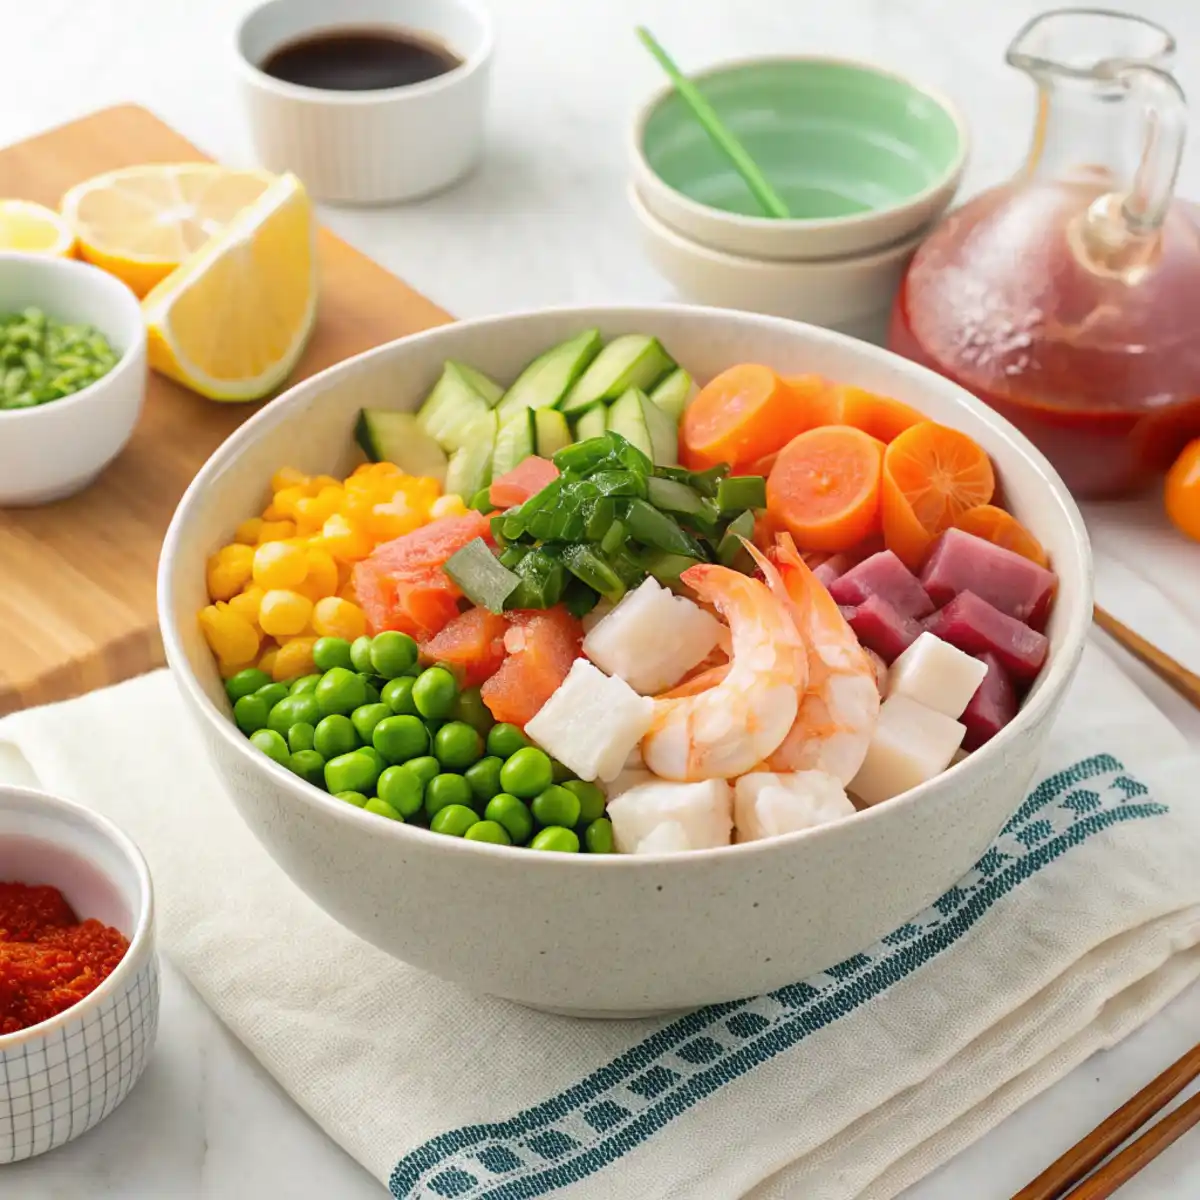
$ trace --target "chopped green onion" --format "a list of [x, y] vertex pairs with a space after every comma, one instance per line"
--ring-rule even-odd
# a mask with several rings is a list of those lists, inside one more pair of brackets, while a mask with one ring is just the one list
[[716, 503], [722, 516], [727, 517], [745, 510], [765, 508], [766, 504], [766, 481], [762, 476], [746, 475], [722, 479], [717, 486]]
[[444, 565], [444, 571], [473, 603], [498, 614], [504, 610], [506, 600], [519, 586], [521, 579], [500, 562], [482, 539], [477, 537], [450, 556]]

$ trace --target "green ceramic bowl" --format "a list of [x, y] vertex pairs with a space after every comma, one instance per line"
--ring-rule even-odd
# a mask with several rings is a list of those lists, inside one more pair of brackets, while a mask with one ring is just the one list
[[714, 249], [768, 259], [816, 259], [857, 255], [900, 240], [933, 220], [949, 205], [965, 167], [969, 138], [964, 120], [950, 101], [905, 78], [869, 64], [815, 57], [761, 59], [720, 66], [693, 77], [699, 88], [785, 200], [793, 219], [764, 218], [745, 182], [714, 145], [672, 87], [665, 88], [642, 109], [634, 124], [632, 153], [636, 187], [653, 214], [680, 233]]

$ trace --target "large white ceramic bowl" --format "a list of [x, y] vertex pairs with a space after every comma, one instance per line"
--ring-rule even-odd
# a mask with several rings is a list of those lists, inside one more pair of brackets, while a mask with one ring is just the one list
[[[659, 307], [559, 309], [461, 322], [382, 346], [301, 383], [254, 416], [215, 453], [186, 492], [166, 537], [159, 573], [159, 608], [167, 659], [224, 784], [247, 823], [296, 884], [345, 926], [400, 959], [481, 992], [571, 1014], [617, 1016], [672, 1010], [759, 993], [806, 976], [856, 952], [915, 914], [969, 869], [1020, 803], [1083, 647], [1091, 611], [1090, 555], [1081, 516], [1051, 466], [1015, 429], [958, 386], [889, 353], [834, 333], [780, 319], [711, 309]], [[738, 361], [760, 360], [787, 374], [817, 372], [895, 397], [977, 438], [991, 454], [1012, 508], [1047, 547], [1062, 580], [1049, 628], [1049, 661], [1018, 718], [988, 745], [928, 784], [841, 823], [766, 841], [689, 854], [629, 857], [540, 853], [470, 842], [384, 821], [326, 795], [259, 753], [233, 725], [221, 680], [196, 620], [205, 602], [205, 560], [249, 513], [262, 510], [271, 473], [284, 464], [336, 475], [357, 461], [350, 432], [360, 406], [413, 407], [428, 393], [447, 357], [467, 361], [498, 379], [510, 379], [539, 351], [593, 325], [609, 336], [634, 330], [654, 335], [701, 381]]]
[[130, 941], [129, 950], [111, 974], [83, 1000], [47, 1021], [0, 1037], [0, 1164], [15, 1162], [51, 1150], [83, 1134], [115, 1110], [141, 1076], [156, 1039], [159, 1001], [152, 888], [148, 869], [137, 847], [111, 822], [75, 804], [31, 789], [0, 786], [0, 881], [50, 885], [58, 888], [81, 919], [94, 918], [121, 931]]
[[85, 262], [30, 254], [0, 253], [0, 315], [35, 306], [60, 321], [93, 325], [104, 334], [120, 359], [105, 376], [70, 396], [30, 408], [0, 410], [0, 507], [36, 505], [62, 499], [86, 487], [128, 443], [142, 410], [147, 376], [145, 327], [138, 299], [122, 281]]

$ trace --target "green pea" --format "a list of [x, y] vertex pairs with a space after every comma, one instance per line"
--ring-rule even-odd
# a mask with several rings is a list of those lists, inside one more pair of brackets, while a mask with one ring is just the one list
[[529, 847], [534, 850], [576, 853], [580, 850], [579, 838], [573, 830], [559, 826], [547, 826], [534, 836]]
[[356, 709], [351, 715], [351, 720], [357, 733], [364, 743], [370, 743], [374, 729], [383, 720], [392, 715], [390, 709], [383, 703], [368, 703]]
[[410, 759], [403, 765], [417, 776], [421, 783], [423, 788], [442, 771], [437, 759], [430, 755], [425, 755]]
[[335, 798], [339, 799], [356, 807], [362, 808], [368, 803], [368, 797], [361, 792], [351, 791], [343, 791], [336, 794]]
[[549, 757], [544, 751], [531, 746], [525, 746], [512, 755], [501, 768], [500, 781], [504, 790], [524, 799], [532, 799], [552, 784], [552, 770]]
[[348, 791], [367, 793], [373, 792], [379, 772], [373, 759], [355, 751], [337, 756], [327, 761], [324, 768], [324, 777], [327, 790], [333, 793]]
[[245, 696], [250, 695], [261, 688], [269, 685], [272, 681], [269, 674], [256, 668], [246, 668], [236, 673], [225, 682], [225, 688], [232, 704]]
[[424, 807], [427, 814], [433, 818], [442, 808], [452, 805], [470, 806], [471, 796], [470, 788], [463, 776], [449, 773], [442, 773], [433, 778], [425, 785]]
[[433, 751], [445, 771], [464, 771], [481, 758], [483, 751], [483, 740], [478, 732], [473, 726], [461, 721], [452, 721], [439, 728], [433, 739]]
[[240, 730], [248, 736], [259, 730], [266, 728], [271, 707], [260, 695], [253, 694], [240, 697], [234, 705], [233, 712], [235, 722]]
[[418, 646], [414, 639], [406, 634], [396, 631], [384, 631], [374, 637], [370, 649], [370, 660], [375, 673], [387, 679], [399, 677], [416, 664], [418, 657]]
[[383, 719], [374, 727], [371, 744], [391, 763], [403, 763], [413, 758], [427, 754], [429, 749], [429, 736], [419, 717], [391, 715]]
[[530, 806], [534, 817], [542, 826], [557, 826], [572, 827], [577, 824], [580, 818], [581, 805], [577, 796], [560, 785], [552, 784], [535, 797]]
[[289, 695], [289, 684], [282, 683], [271, 683], [261, 688], [254, 694], [264, 700], [268, 704], [268, 709], [272, 708], [281, 700]]
[[487, 821], [497, 823], [505, 829], [515, 844], [521, 845], [527, 841], [533, 829], [533, 819], [529, 809], [524, 802], [515, 796], [502, 792], [491, 798], [484, 811], [484, 816]]
[[270, 713], [268, 720], [268, 727], [286, 735], [287, 731], [296, 723], [306, 723], [314, 726], [322, 717], [315, 695], [311, 693], [303, 693], [298, 695], [288, 695], [275, 704]]
[[315, 696], [322, 715], [341, 714], [349, 714], [366, 702], [366, 687], [360, 676], [347, 668], [335, 667], [325, 673], [315, 689]]
[[364, 684], [366, 695], [366, 704], [377, 704], [381, 702], [381, 697], [379, 689], [375, 685], [376, 676], [359, 675]]
[[425, 670], [415, 679], [413, 687], [413, 701], [420, 715], [432, 719], [447, 718], [453, 709], [458, 689], [453, 675], [445, 667], [435, 666]]
[[372, 746], [361, 746], [356, 752], [367, 757], [376, 764], [377, 773], [381, 773], [389, 764], [387, 760]]
[[378, 796], [392, 806], [397, 812], [406, 817], [416, 814], [422, 808], [424, 789], [424, 784], [420, 777], [406, 765], [394, 765], [388, 767], [380, 774], [376, 788]]
[[364, 810], [403, 824], [404, 817], [389, 804], [376, 796], [366, 801]]
[[584, 843], [588, 852], [600, 854], [614, 853], [615, 848], [614, 835], [611, 820], [601, 817], [588, 823], [584, 832]]
[[360, 740], [350, 718], [339, 714], [323, 717], [316, 725], [314, 735], [314, 748], [328, 760], [353, 751], [360, 745]]
[[555, 784], [560, 784], [573, 779], [574, 775], [570, 768], [551, 756], [552, 780]]
[[345, 639], [338, 637], [320, 637], [313, 646], [312, 655], [315, 666], [323, 673], [337, 667], [349, 670], [353, 668], [350, 643]]
[[430, 828], [433, 832], [455, 836], [463, 836], [474, 825], [479, 822], [479, 815], [467, 806], [459, 804], [450, 804], [438, 810], [431, 819]]
[[287, 745], [282, 735], [271, 729], [259, 729], [250, 735], [250, 741], [263, 753], [275, 761], [286, 766], [290, 757]]
[[321, 678], [321, 674], [310, 674], [299, 678], [292, 682], [289, 689], [291, 695], [295, 695], [313, 692]]
[[296, 774], [308, 782], [323, 787], [325, 761], [319, 753], [311, 749], [298, 751], [292, 754], [288, 766]]
[[351, 644], [351, 662], [355, 671], [364, 672], [371, 672], [373, 669], [370, 655], [372, 640], [368, 635], [362, 635]]
[[498, 757], [490, 756], [478, 760], [463, 773], [470, 787], [477, 805], [485, 804], [501, 791], [499, 779], [502, 762]]
[[487, 733], [487, 754], [506, 760], [514, 755], [518, 750], [531, 745], [530, 741], [517, 726], [507, 723], [498, 723]]
[[467, 829], [464, 836], [467, 840], [471, 840], [502, 845], [512, 845], [512, 840], [506, 829], [497, 822], [486, 820], [479, 820]]
[[471, 687], [462, 690], [457, 696], [452, 714], [454, 719], [472, 725], [482, 736], [486, 736], [495, 723], [490, 711], [483, 701], [478, 687]]
[[311, 750], [315, 749], [315, 730], [312, 724], [304, 722], [298, 722], [290, 727], [286, 734], [289, 748], [293, 753], [301, 751]]
[[381, 698], [383, 703], [387, 704], [392, 713], [398, 715], [419, 715], [412, 698], [414, 679], [406, 676], [389, 680], [384, 686], [381, 692]]
[[596, 784], [581, 780], [569, 780], [562, 783], [562, 787], [571, 792], [578, 798], [580, 806], [579, 822], [586, 825], [601, 817], [605, 810], [606, 800], [605, 794]]

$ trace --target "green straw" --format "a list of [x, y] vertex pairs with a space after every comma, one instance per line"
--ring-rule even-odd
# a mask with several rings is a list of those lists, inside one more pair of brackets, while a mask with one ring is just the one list
[[694, 84], [685, 77], [666, 51], [645, 27], [636, 27], [637, 36], [658, 62], [713, 143], [729, 160], [742, 177], [765, 214], [770, 217], [788, 219], [791, 215], [782, 199], [763, 175], [740, 142], [723, 123], [715, 111]]

